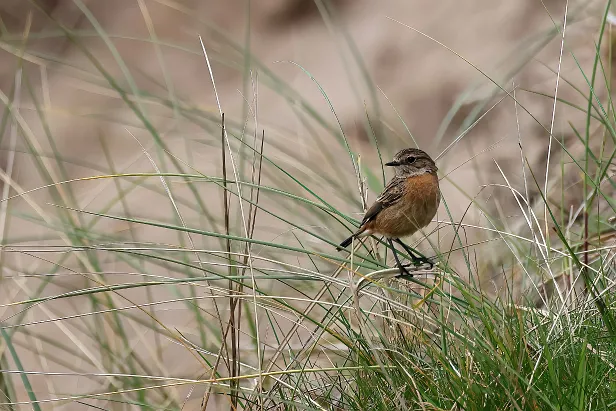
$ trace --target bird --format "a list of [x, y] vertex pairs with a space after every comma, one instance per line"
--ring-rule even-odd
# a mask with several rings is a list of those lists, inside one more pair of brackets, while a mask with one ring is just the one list
[[395, 174], [372, 205], [366, 212], [361, 222], [359, 229], [337, 247], [338, 251], [348, 247], [354, 239], [372, 235], [382, 235], [393, 250], [394, 257], [401, 276], [412, 276], [400, 261], [393, 243], [401, 245], [410, 256], [415, 266], [428, 262], [432, 268], [433, 263], [425, 257], [419, 257], [399, 238], [411, 235], [429, 224], [438, 210], [441, 195], [437, 173], [438, 169], [432, 158], [425, 152], [416, 148], [405, 148], [395, 154], [392, 161], [383, 165], [393, 167]]

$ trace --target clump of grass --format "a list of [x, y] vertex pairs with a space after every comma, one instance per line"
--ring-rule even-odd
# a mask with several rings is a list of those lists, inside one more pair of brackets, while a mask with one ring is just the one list
[[[611, 38], [611, 26], [606, 25], [609, 3], [600, 26], [599, 39], [592, 73], [583, 72], [588, 88], [578, 90], [588, 101], [587, 107], [577, 107], [587, 116], [586, 131], [580, 131], [571, 123], [572, 139], [554, 139], [553, 145], [560, 145], [560, 173], [545, 169], [545, 186], [538, 182], [538, 171], [525, 161], [524, 185], [538, 193], [534, 204], [521, 188], [513, 188], [504, 174], [503, 178], [519, 207], [532, 240], [521, 242], [512, 235], [516, 232], [498, 231], [507, 248], [502, 261], [515, 261], [513, 265], [500, 264], [506, 287], [499, 298], [492, 298], [469, 282], [459, 280], [459, 272], [444, 269], [442, 283], [424, 285], [431, 293], [425, 315], [430, 315], [429, 326], [418, 327], [417, 319], [402, 323], [409, 333], [398, 333], [394, 339], [379, 338], [378, 347], [364, 363], [368, 366], [378, 361], [383, 368], [352, 373], [346, 384], [355, 388], [344, 391], [339, 405], [343, 409], [613, 409], [616, 383], [613, 279], [615, 272], [613, 245], [615, 230], [614, 223], [614, 113], [611, 97], [611, 63], [612, 45], [601, 47], [605, 37]], [[530, 293], [516, 298], [509, 281], [519, 274], [527, 275], [531, 281]], [[480, 273], [469, 266], [467, 277], [479, 279]], [[444, 294], [445, 282], [454, 293]], [[566, 204], [571, 204], [573, 198], [577, 204], [568, 211]], [[607, 89], [607, 97], [601, 98], [600, 89]], [[559, 102], [557, 94], [547, 97]], [[498, 220], [489, 220], [498, 228]], [[564, 77], [563, 83], [572, 84]]]
[[[216, 88], [216, 64], [244, 73], [245, 117], [224, 116], [224, 102], [211, 111], [198, 109], [169, 91], [160, 95], [140, 90], [115, 45], [121, 38], [105, 31], [83, 3], [77, 4], [94, 31], [77, 33], [59, 24], [53, 32], [3, 33], [3, 42], [21, 64], [38, 64], [44, 79], [44, 63], [61, 60], [26, 47], [36, 37], [67, 37], [91, 64], [90, 69], [71, 68], [77, 78], [87, 78], [132, 113], [125, 126], [134, 128], [148, 139], [126, 132], [143, 162], [119, 166], [104, 135], [99, 139], [106, 165], [68, 157], [57, 148], [47, 106], [41, 103], [29, 72], [17, 70], [13, 91], [0, 94], [4, 109], [0, 131], [12, 154], [22, 151], [36, 173], [37, 185], [22, 188], [9, 171], [0, 173], [6, 188], [3, 194], [3, 276], [2, 354], [1, 407], [44, 409], [49, 405], [128, 409], [361, 409], [614, 409], [616, 322], [614, 318], [613, 205], [614, 111], [610, 95], [611, 60], [597, 51], [592, 73], [583, 72], [588, 88], [578, 90], [587, 103], [585, 107], [548, 95], [553, 101], [571, 105], [588, 116], [584, 129], [572, 126], [570, 141], [552, 136], [550, 125], [543, 125], [560, 157], [539, 170], [529, 163], [521, 145], [521, 187], [502, 171], [498, 183], [518, 206], [521, 229], [509, 226], [505, 218], [472, 198], [468, 205], [482, 212], [486, 244], [498, 242], [500, 253], [467, 242], [465, 221], [452, 218], [447, 203], [440, 224], [452, 227], [448, 248], [443, 238], [427, 237], [439, 262], [436, 270], [419, 273], [410, 283], [392, 279], [387, 247], [373, 239], [357, 245], [350, 255], [335, 252], [335, 244], [358, 225], [358, 217], [342, 211], [365, 208], [368, 191], [380, 191], [386, 175], [369, 171], [345, 136], [327, 94], [307, 70], [297, 67], [317, 84], [334, 118], [331, 122], [249, 53], [206, 22], [201, 22], [208, 36], [183, 52], [204, 56], [204, 68]], [[286, 131], [258, 123], [258, 87], [269, 87], [287, 101], [313, 140], [305, 162], [298, 161], [297, 148], [281, 138]], [[387, 158], [375, 90], [360, 63], [358, 91], [365, 87], [371, 99], [364, 124], [376, 155]], [[495, 92], [472, 108], [456, 143], [482, 118], [481, 113], [504, 99], [515, 99], [516, 113], [527, 109], [514, 98], [524, 91], [503, 86], [508, 80], [494, 83]], [[178, 122], [195, 127], [197, 138], [164, 138], [150, 115], [154, 107]], [[82, 41], [89, 36], [102, 40], [125, 77], [120, 82]], [[21, 100], [28, 100], [44, 133], [37, 135], [21, 113]], [[533, 53], [565, 32], [559, 24], [536, 43]], [[139, 39], [157, 49], [182, 47], [159, 41], [150, 25], [150, 38]], [[577, 208], [570, 212], [565, 194], [578, 187]], [[10, 227], [34, 227], [40, 235], [15, 235]], [[333, 11], [325, 4], [319, 7], [326, 21], [336, 27]], [[89, 171], [86, 177], [74, 177], [68, 170], [76, 165]], [[496, 275], [503, 277], [496, 294], [488, 286]], [[598, 50], [602, 49], [608, 6], [601, 25]], [[208, 169], [195, 159], [197, 153], [209, 158]], [[167, 210], [162, 217], [151, 217], [154, 208]], [[83, 201], [84, 184], [95, 193]], [[144, 20], [149, 21], [147, 7], [140, 1]], [[350, 42], [350, 58], [360, 62]], [[600, 97], [599, 87], [609, 90], [606, 98]], [[124, 229], [109, 229], [111, 222]], [[349, 170], [356, 172], [350, 185]]]

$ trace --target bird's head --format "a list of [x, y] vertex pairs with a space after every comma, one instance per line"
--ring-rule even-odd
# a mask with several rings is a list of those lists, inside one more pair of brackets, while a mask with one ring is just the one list
[[392, 161], [384, 164], [394, 168], [397, 177], [410, 177], [427, 173], [436, 173], [438, 169], [431, 157], [425, 152], [419, 149], [413, 148], [407, 148], [396, 153]]

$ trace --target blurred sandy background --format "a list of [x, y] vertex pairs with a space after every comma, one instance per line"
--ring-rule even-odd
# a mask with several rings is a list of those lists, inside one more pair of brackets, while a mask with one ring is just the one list
[[[396, 108], [422, 149], [436, 156], [487, 109], [500, 101], [438, 164], [443, 175], [472, 159], [443, 180], [443, 193], [455, 220], [465, 212], [471, 198], [480, 192], [489, 209], [508, 219], [514, 230], [519, 217], [508, 190], [490, 185], [504, 183], [496, 164], [500, 165], [514, 186], [521, 181], [519, 141], [542, 185], [554, 99], [522, 91], [527, 88], [553, 97], [562, 39], [555, 26], [562, 30], [565, 5], [569, 10], [558, 97], [584, 106], [585, 100], [567, 82], [582, 86], [586, 83], [570, 53], [574, 53], [584, 70], [591, 67], [603, 1], [526, 0], [510, 1], [479, 0], [405, 1], [340, 0], [323, 3], [306, 0], [215, 1], [119, 0], [0, 1], [2, 32], [0, 39], [0, 91], [29, 131], [17, 131], [16, 143], [11, 143], [11, 124], [3, 128], [1, 166], [12, 165], [11, 176], [25, 191], [44, 184], [22, 134], [35, 141], [43, 153], [54, 153], [48, 134], [66, 161], [64, 166], [70, 179], [109, 173], [109, 155], [120, 172], [154, 171], [136, 139], [156, 158], [152, 136], [83, 51], [87, 49], [122, 87], [141, 90], [141, 103], [170, 151], [207, 175], [220, 175], [219, 148], [202, 142], [216, 139], [173, 113], [173, 108], [148, 102], [148, 94], [219, 115], [208, 70], [199, 42], [200, 35], [209, 54], [224, 115], [242, 124], [247, 99], [258, 111], [258, 129], [265, 129], [267, 145], [282, 147], [269, 154], [299, 170], [317, 166], [322, 174], [329, 170], [304, 123], [294, 113], [293, 102], [259, 82], [260, 75], [253, 65], [252, 80], [246, 87], [242, 53], [231, 48], [228, 41], [249, 48], [255, 59], [291, 86], [334, 127], [338, 119], [355, 152], [375, 171], [379, 164], [365, 126], [366, 110], [380, 130], [378, 139], [385, 156], [413, 144], [392, 106]], [[135, 217], [164, 219], [173, 209], [160, 195], [138, 190], [125, 198]], [[57, 240], [47, 227], [15, 219], [5, 230], [3, 243], [12, 245]], [[113, 183], [76, 183], [72, 186], [79, 208], [98, 210], [114, 195]], [[584, 116], [558, 103], [553, 135], [568, 142], [575, 139], [568, 122], [583, 124]], [[46, 262], [18, 254], [5, 256], [4, 276], [45, 270]], [[187, 356], [174, 357], [170, 348], [161, 359], [172, 373], [191, 377], [194, 368]], [[176, 244], [178, 234], [136, 226], [137, 239]], [[349, 185], [356, 184], [344, 147], [331, 137], [330, 149], [348, 175]], [[4, 302], [22, 299], [29, 293], [7, 277], [0, 292]], [[52, 384], [55, 393], [80, 391], [92, 381], [58, 379]], [[289, 228], [265, 217], [259, 224], [264, 238], [272, 239]], [[366, 72], [383, 93], [376, 90], [381, 109], [377, 112], [363, 73], [354, 59], [360, 55]], [[170, 327], [190, 330], [179, 309], [162, 314]], [[101, 221], [96, 229], [114, 233], [128, 232], [126, 222]], [[54, 303], [52, 312], [58, 316], [81, 311], [76, 299], [69, 304]], [[31, 199], [53, 216], [48, 191], [35, 192]], [[221, 198], [217, 190], [209, 194], [212, 214], [220, 213]], [[65, 338], [66, 334], [51, 323], [40, 327], [50, 336]], [[478, 70], [510, 92], [515, 87], [518, 106]], [[476, 209], [469, 217], [468, 224], [488, 225]], [[318, 87], [305, 71], [310, 73], [327, 94], [335, 110], [335, 118]], [[103, 29], [117, 49], [116, 57], [97, 31]], [[185, 409], [197, 409], [200, 393], [194, 392]], [[25, 368], [42, 369], [40, 359], [35, 354]], [[35, 379], [37, 391], [47, 392], [51, 383]], [[80, 39], [77, 45], [59, 28], [58, 22]], [[149, 337], [134, 333], [135, 348], [147, 342]], [[83, 287], [83, 279], [66, 280], [66, 287]], [[10, 203], [13, 211], [29, 207], [21, 200]], [[31, 318], [49, 318], [49, 313], [32, 310]], [[344, 234], [336, 228], [328, 237], [337, 242]], [[50, 170], [60, 172], [51, 155], [46, 160]], [[343, 31], [353, 40], [358, 54], [354, 56]], [[361, 213], [358, 201], [355, 208], [346, 204], [346, 213]], [[54, 409], [80, 409], [79, 405], [68, 403]], [[469, 242], [484, 235], [469, 230]], [[185, 218], [198, 222], [197, 216], [186, 210]], [[411, 27], [437, 40], [440, 44], [403, 25]], [[14, 312], [4, 306], [3, 319]], [[254, 115], [248, 114], [248, 123], [255, 125]], [[115, 261], [107, 269], [122, 269]], [[221, 232], [221, 225], [205, 229]], [[442, 241], [450, 246], [445, 229]], [[49, 129], [40, 121], [43, 112]], [[322, 127], [313, 130], [326, 136]], [[440, 219], [449, 220], [443, 210]], [[258, 106], [251, 101], [256, 93]]]

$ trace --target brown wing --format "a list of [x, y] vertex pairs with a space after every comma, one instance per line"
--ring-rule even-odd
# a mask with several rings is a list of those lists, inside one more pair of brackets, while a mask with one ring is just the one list
[[381, 210], [390, 206], [398, 201], [404, 194], [403, 188], [404, 189], [403, 179], [394, 177], [388, 184], [372, 206], [367, 210], [362, 221], [362, 226], [376, 217]]

